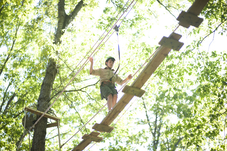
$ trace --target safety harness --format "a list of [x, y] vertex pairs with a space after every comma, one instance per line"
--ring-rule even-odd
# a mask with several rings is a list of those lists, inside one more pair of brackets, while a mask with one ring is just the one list
[[115, 72], [114, 71], [114, 75], [109, 79], [112, 83], [112, 79], [116, 74], [120, 67], [120, 51], [119, 38], [119, 33], [118, 35], [120, 24], [119, 26], [115, 25], [114, 29], [115, 29], [117, 36], [118, 50], [119, 63], [117, 68]]

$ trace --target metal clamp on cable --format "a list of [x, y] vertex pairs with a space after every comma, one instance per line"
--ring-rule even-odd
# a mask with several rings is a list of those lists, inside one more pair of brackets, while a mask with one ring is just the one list
[[119, 30], [120, 24], [118, 27], [116, 24], [114, 28], [117, 33]]

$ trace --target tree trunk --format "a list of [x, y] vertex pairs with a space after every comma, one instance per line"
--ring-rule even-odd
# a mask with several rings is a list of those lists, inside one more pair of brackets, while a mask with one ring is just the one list
[[[45, 111], [49, 106], [51, 91], [57, 72], [56, 64], [54, 60], [50, 59], [46, 70], [46, 74], [42, 84], [41, 89], [40, 95], [38, 101], [38, 105], [37, 109], [41, 111]], [[64, 34], [63, 30], [67, 28], [67, 27], [71, 22], [77, 15], [78, 13], [84, 5], [83, 0], [82, 0], [77, 4], [72, 12], [68, 16], [65, 12], [65, 0], [59, 0], [58, 7], [58, 24], [56, 34], [55, 32], [54, 44], [60, 44], [61, 42], [60, 37]], [[36, 125], [34, 131], [32, 147], [32, 151], [44, 151], [45, 149], [45, 138], [46, 134], [47, 120], [46, 118], [42, 118]]]
[[[53, 84], [57, 73], [57, 69], [55, 61], [52, 59], [50, 59], [46, 70], [46, 74], [42, 83], [40, 95], [38, 101], [38, 105], [37, 109], [44, 112], [49, 106], [50, 97]], [[34, 131], [32, 146], [32, 151], [44, 151], [45, 149], [45, 140], [47, 123], [47, 119], [43, 117], [36, 125]]]

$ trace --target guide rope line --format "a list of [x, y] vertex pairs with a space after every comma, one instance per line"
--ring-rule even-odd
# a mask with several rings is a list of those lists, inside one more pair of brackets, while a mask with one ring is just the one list
[[[153, 52], [151, 56], [144, 62], [142, 66], [139, 67], [141, 68], [138, 68], [136, 72], [132, 75], [132, 78], [143, 68], [154, 55], [156, 53], [158, 49], [154, 52]], [[127, 83], [131, 80], [129, 80], [123, 85], [127, 85]], [[122, 86], [120, 90], [124, 89], [123, 88]]]
[[[102, 34], [92, 47], [86, 54], [79, 62], [77, 65], [72, 71], [69, 75], [70, 75], [74, 72], [74, 71], [81, 63], [91, 51], [102, 37], [106, 32], [107, 29], [113, 24], [114, 20], [110, 23], [110, 25], [106, 27], [106, 28]], [[128, 0], [119, 12], [115, 18], [117, 18], [126, 5], [128, 4], [129, 0]], [[69, 76], [66, 78], [64, 79], [68, 79]], [[116, 13], [118, 11], [115, 11], [115, 15]], [[107, 40], [103, 43], [105, 44]], [[108, 40], [110, 38], [109, 36]], [[99, 50], [101, 48], [100, 46]], [[104, 38], [105, 40], [105, 37]]]
[[[86, 54], [83, 58], [78, 64], [76, 67], [77, 68], [86, 57], [89, 53], [90, 51], [91, 53], [91, 51], [102, 37], [106, 32], [109, 27], [113, 24], [114, 20], [113, 20], [107, 28], [106, 26], [106, 28], [102, 34], [96, 42], [92, 47]], [[123, 7], [119, 12], [115, 18], [118, 18], [119, 15], [122, 11], [124, 7], [128, 4], [129, 0], [128, 0]], [[117, 12], [116, 10], [115, 13]]]
[[[123, 21], [132, 9], [137, 2], [138, 0], [132, 5], [132, 6], [130, 10], [128, 12], [124, 18], [119, 24], [119, 27]], [[110, 37], [109, 35], [109, 37], [102, 45], [100, 48], [102, 48], [102, 47], [105, 43], [107, 40], [108, 42], [108, 39], [113, 35], [114, 31], [111, 35]], [[115, 25], [116, 27], [116, 22], [113, 26]], [[95, 55], [97, 52], [94, 53], [94, 54]]]
[[176, 31], [180, 26], [179, 23], [176, 28], [172, 31], [172, 33]]
[[[146, 65], [144, 64], [148, 64], [147, 63], [151, 58], [151, 57], [155, 56], [154, 55], [158, 50], [157, 48], [156, 51], [153, 53], [152, 54], [144, 63], [132, 76], [132, 78]], [[126, 110], [115, 123], [113, 127], [115, 127], [115, 126], [125, 114], [135, 101], [132, 103], [131, 104]], [[118, 90], [120, 91], [126, 86], [124, 85], [128, 85], [126, 84], [131, 80], [129, 80]], [[88, 150], [90, 149], [95, 145], [96, 145], [97, 142], [95, 142]], [[172, 31], [174, 32], [178, 29], [179, 25]], [[156, 75], [152, 77], [154, 78], [160, 71], [160, 70], [155, 74]], [[106, 135], [108, 134], [104, 135], [104, 138]], [[148, 85], [147, 83], [147, 85], [146, 88]]]
[[[81, 129], [84, 127], [94, 118], [97, 114], [102, 111], [105, 105], [106, 107], [107, 103], [106, 103], [98, 112], [98, 113], [97, 113], [83, 126], [82, 127], [82, 128], [80, 128], [80, 130], [79, 130], [69, 139], [61, 146], [61, 148], [70, 140], [79, 132], [80, 132]], [[118, 31], [117, 27], [118, 29], [120, 25], [119, 26], [115, 25], [117, 26], [114, 27], [116, 32], [118, 32]], [[136, 3], [134, 3], [134, 4], [131, 8], [130, 10], [124, 18], [127, 16]], [[105, 42], [112, 36], [114, 32], [112, 32], [112, 33], [109, 37]], [[123, 85], [122, 87], [118, 92], [125, 86]], [[119, 54], [119, 59], [120, 57], [120, 52]], [[105, 43], [100, 47], [101, 48]], [[122, 22], [121, 20], [120, 24], [122, 23]], [[120, 47], [118, 50], [120, 51]], [[96, 51], [95, 55], [97, 53]]]
[[[78, 133], [92, 120], [96, 115], [97, 117], [98, 112], [99, 114], [107, 104], [106, 102], [106, 104], [102, 106], [102, 107], [90, 120], [85, 124], [74, 134], [73, 135], [73, 136], [69, 138], [66, 142], [62, 144], [60, 148], [61, 148], [70, 140]], [[114, 32], [112, 32], [112, 33], [109, 37], [105, 42], [112, 36]], [[101, 48], [104, 44], [100, 47]], [[96, 53], [95, 52], [95, 54], [96, 54]]]
[[[93, 52], [91, 54], [89, 57], [91, 57], [95, 52], [95, 51], [104, 39], [105, 37], [106, 39], [106, 37], [110, 32], [117, 24], [118, 22], [122, 17], [125, 13], [135, 0], [133, 0], [127, 8], [120, 17], [119, 17], [115, 23], [111, 28], [103, 39]], [[85, 60], [88, 61], [88, 60], [89, 59]]]
[[[70, 140], [78, 133], [95, 117], [96, 116], [98, 115], [96, 114], [100, 113], [107, 104], [107, 102], [98, 112], [98, 113], [95, 114], [88, 122], [84, 125], [71, 137], [61, 146], [61, 148]], [[112, 33], [109, 37], [105, 42], [112, 36], [114, 32], [112, 32]], [[122, 89], [123, 89], [125, 85], [124, 84], [118, 92]], [[100, 47], [101, 48], [105, 43]], [[132, 8], [131, 8], [129, 12], [130, 12]], [[136, 3], [132, 6], [133, 7]], [[116, 24], [115, 28], [117, 26]], [[95, 55], [97, 53], [96, 51]], [[128, 14], [125, 16], [126, 17]], [[121, 20], [121, 22], [120, 25], [122, 22]]]
[[[118, 120], [114, 123], [113, 127], [115, 127], [115, 126], [121, 119], [126, 113], [129, 109], [130, 107], [131, 109], [131, 106], [135, 103], [137, 99], [136, 98], [124, 112], [120, 117], [119, 119], [116, 119]], [[95, 142], [88, 150], [88, 151], [93, 147], [94, 147], [95, 144], [96, 146], [97, 142]], [[160, 70], [152, 77], [154, 78], [161, 70]], [[149, 81], [145, 87], [145, 89], [146, 89], [150, 82]], [[109, 134], [105, 134], [104, 137], [107, 135]]]
[[[124, 112], [120, 117], [114, 124], [113, 127], [115, 127], [115, 126], [121, 119], [126, 113], [130, 108], [136, 101], [137, 100], [136, 98]], [[94, 142], [92, 146], [88, 149], [88, 151], [98, 143], [96, 142]], [[109, 134], [105, 134], [104, 137], [107, 135]]]
[[[56, 99], [53, 102], [46, 110], [39, 118], [26, 132], [22, 138], [29, 132], [27, 131], [30, 131], [41, 119], [53, 105], [60, 96], [65, 90], [69, 85], [75, 78], [80, 71], [81, 71], [88, 61], [88, 57], [86, 60], [80, 68], [69, 82], [58, 95]], [[108, 32], [105, 36], [101, 41], [99, 44], [91, 54], [89, 57], [90, 57], [96, 52], [97, 54], [97, 51], [96, 51], [99, 46], [104, 40], [110, 32], [115, 26], [117, 23], [122, 17], [125, 13], [135, 0], [133, 0], [127, 8], [123, 13], [117, 20], [115, 23]]]
[[[106, 107], [107, 102], [98, 112], [98, 113], [95, 114], [85, 125], [81, 128], [68, 140], [61, 146], [61, 148], [70, 140], [85, 126], [100, 112], [104, 107], [105, 105]], [[138, 72], [148, 61], [148, 60], [155, 54], [151, 55], [143, 65], [138, 69], [136, 73], [134, 73], [134, 75], [132, 77], [136, 75]], [[124, 84], [118, 92], [123, 89], [126, 84], [125, 85]], [[115, 28], [118, 28], [116, 24]], [[114, 29], [117, 31], [118, 33], [118, 29]], [[113, 31], [112, 35], [114, 33]], [[134, 6], [136, 3], [133, 5]], [[120, 50], [119, 48], [118, 50]], [[128, 84], [128, 81], [127, 82]]]
[[[132, 77], [133, 77], [137, 74], [139, 70], [141, 70], [146, 63], [152, 58], [150, 57], [154, 57], [152, 56], [156, 53], [157, 49], [145, 62], [142, 66], [138, 69], [137, 70], [133, 75]], [[130, 80], [129, 79], [126, 83], [126, 84], [125, 84], [117, 91], [120, 92]], [[76, 135], [83, 127], [78, 131], [78, 132], [73, 135], [70, 139]], [[107, 103], [103, 106], [103, 107], [107, 105]], [[99, 111], [100, 112], [103, 108]], [[96, 113], [95, 117], [97, 115]], [[86, 125], [88, 123], [87, 121]], [[65, 142], [64, 145], [66, 144]], [[93, 118], [93, 117], [92, 116], [92, 118]], [[90, 120], [89, 119], [89, 121], [90, 121]], [[85, 125], [84, 124], [84, 126], [85, 126]], [[67, 142], [68, 142], [68, 141], [67, 140]], [[62, 146], [63, 146], [63, 145], [62, 144]]]
[[[20, 145], [23, 139], [26, 135], [39, 121], [44, 115], [53, 105], [59, 97], [65, 90], [76, 76], [82, 69], [84, 67], [87, 62], [85, 62], [84, 63], [76, 73], [74, 76], [69, 82], [63, 89], [60, 93], [58, 93], [57, 97], [54, 101], [46, 110], [35, 123], [31, 126], [29, 130], [26, 131], [22, 137], [21, 142], [19, 142]], [[114, 32], [113, 32], [105, 42], [112, 36]], [[96, 51], [95, 55], [97, 53]], [[87, 61], [89, 59], [85, 60]], [[105, 43], [102, 45], [103, 46]]]
[[[102, 47], [109, 39], [113, 34], [114, 32], [110, 35], [108, 39], [100, 46], [100, 45], [102, 42], [110, 32], [113, 28], [114, 25], [115, 32], [116, 30], [115, 28], [118, 26], [116, 25], [117, 23], [128, 9], [135, 0], [133, 0], [129, 6], [127, 8], [116, 22], [112, 27], [103, 39], [95, 49], [93, 52], [99, 47], [99, 51]], [[109, 25], [105, 30], [103, 33], [93, 46], [87, 53], [83, 59], [81, 59], [81, 60], [76, 67], [77, 68], [85, 58], [88, 54], [90, 51], [91, 53], [91, 51], [101, 38], [109, 27], [111, 26]], [[120, 22], [119, 27], [120, 25], [129, 13], [136, 3], [135, 3], [128, 12], [122, 21]], [[120, 13], [127, 4], [128, 4], [129, 0], [128, 0], [123, 7], [116, 17], [116, 18], [118, 17]], [[93, 54], [95, 55], [98, 51]], [[111, 24], [114, 22], [113, 20]], [[91, 57], [92, 53], [91, 55], [88, 57]], [[87, 58], [86, 62], [88, 60]]]

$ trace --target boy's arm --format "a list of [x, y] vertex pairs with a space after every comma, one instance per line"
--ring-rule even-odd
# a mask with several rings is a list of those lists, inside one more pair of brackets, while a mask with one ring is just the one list
[[126, 79], [119, 81], [118, 79], [116, 82], [121, 85], [125, 83], [132, 78], [132, 77], [131, 73]]
[[122, 81], [122, 85], [123, 84], [132, 78], [132, 75], [130, 75], [132, 74], [128, 75], [128, 77]]

